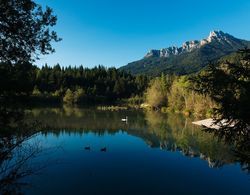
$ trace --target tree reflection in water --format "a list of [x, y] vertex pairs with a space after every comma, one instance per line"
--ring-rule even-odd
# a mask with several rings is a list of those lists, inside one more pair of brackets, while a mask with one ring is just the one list
[[205, 128], [204, 130], [209, 133], [212, 134], [220, 140], [221, 140], [229, 145], [231, 145], [233, 146], [232, 150], [237, 161], [240, 162], [241, 166], [243, 170], [249, 173], [250, 171], [250, 131], [245, 131], [244, 133], [240, 130], [235, 130], [234, 127], [227, 126], [220, 129], [213, 129]]
[[25, 112], [21, 109], [6, 108], [1, 107], [0, 117], [1, 121], [0, 126], [0, 194], [21, 194], [21, 190], [23, 185], [28, 185], [30, 184], [24, 180], [29, 176], [40, 173], [44, 168], [48, 166], [49, 161], [36, 163], [32, 162], [31, 161], [38, 157], [42, 153], [42, 148], [39, 143], [39, 140], [35, 139], [36, 135], [40, 130], [41, 125], [35, 121], [25, 121]]
[[191, 157], [198, 157], [208, 162], [209, 167], [220, 167], [226, 164], [235, 162], [235, 158], [231, 150], [230, 144], [228, 145], [219, 140], [214, 139], [214, 136], [201, 130], [202, 129], [191, 124], [192, 120], [191, 118], [187, 118], [182, 115], [172, 114], [165, 115], [164, 119], [160, 116], [163, 114], [157, 113], [147, 112], [146, 116], [149, 126], [149, 130], [154, 132], [159, 138], [161, 142], [161, 148], [171, 151], [180, 151], [183, 155]]
[[[83, 134], [91, 131], [101, 136], [105, 133], [114, 134], [121, 130], [131, 135], [142, 138], [150, 147], [156, 147], [170, 151], [180, 151], [183, 155], [191, 157], [198, 157], [207, 161], [210, 167], [221, 167], [226, 164], [241, 162], [243, 170], [249, 170], [249, 146], [247, 149], [243, 143], [244, 150], [238, 150], [243, 146], [229, 142], [225, 142], [220, 136], [204, 131], [200, 128], [191, 124], [192, 119], [179, 114], [163, 114], [158, 112], [144, 111], [118, 111], [114, 112], [108, 111], [100, 111], [93, 109], [83, 109], [65, 107], [61, 109], [57, 108], [51, 109], [32, 109], [30, 113], [30, 117], [34, 116], [47, 125], [47, 127], [41, 132], [44, 134], [53, 132], [55, 134], [60, 135], [62, 132]], [[128, 124], [121, 123], [120, 120], [124, 115], [128, 116], [129, 120]]]
[[[190, 157], [197, 157], [208, 162], [209, 167], [222, 167], [222, 165], [240, 162], [243, 170], [249, 171], [249, 137], [237, 137], [234, 141], [217, 132], [207, 132], [191, 124], [192, 119], [176, 114], [163, 114], [156, 112], [144, 111], [118, 111], [114, 112], [108, 111], [100, 111], [93, 109], [86, 109], [63, 107], [65, 108], [54, 108], [32, 109], [24, 113], [23, 111], [4, 110], [1, 115], [0, 134], [0, 193], [4, 194], [19, 193], [22, 185], [28, 185], [25, 179], [27, 176], [38, 173], [44, 168], [50, 164], [54, 164], [58, 161], [50, 161], [35, 163], [34, 158], [38, 158], [44, 152], [38, 140], [36, 140], [37, 134], [44, 135], [51, 133], [58, 136], [66, 131], [69, 135], [77, 133], [80, 135], [90, 132], [102, 137], [105, 133], [112, 134], [123, 131], [130, 135], [139, 137], [145, 141], [150, 147], [154, 147], [169, 151], [179, 151], [184, 155]], [[120, 119], [125, 116], [128, 116], [129, 120], [127, 124], [121, 123]], [[37, 120], [41, 122], [33, 122]]]

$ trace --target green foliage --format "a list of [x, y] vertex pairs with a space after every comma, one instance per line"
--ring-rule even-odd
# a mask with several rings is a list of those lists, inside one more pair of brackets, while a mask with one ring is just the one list
[[114, 68], [107, 68], [100, 66], [90, 69], [81, 67], [70, 67], [62, 68], [58, 65], [53, 67], [49, 67], [46, 65], [40, 69], [37, 69], [36, 72], [35, 84], [40, 92], [43, 93], [47, 92], [53, 95], [62, 97], [67, 89], [69, 89], [74, 92], [75, 99], [74, 103], [78, 103], [82, 102], [86, 99], [103, 98], [111, 100], [126, 98], [137, 95], [141, 96], [145, 90], [149, 79], [145, 76], [133, 76], [130, 74], [123, 71], [119, 71]]
[[36, 96], [40, 96], [41, 94], [41, 93], [37, 87], [38, 86], [35, 86], [32, 92], [32, 95]]
[[[250, 49], [243, 49], [238, 52], [236, 57], [233, 58], [229, 61], [223, 61], [216, 64], [212, 64], [204, 71], [200, 73], [197, 77], [193, 78], [193, 82], [195, 83], [194, 89], [198, 92], [202, 94], [208, 94], [213, 100], [219, 104], [219, 106], [216, 110], [216, 117], [219, 122], [222, 119], [226, 119], [229, 123], [222, 128], [226, 130], [220, 132], [226, 132], [225, 136], [230, 135], [227, 137], [237, 137], [242, 134], [249, 136], [250, 117], [250, 106], [249, 102], [250, 92]], [[234, 124], [233, 126], [230, 124]]]
[[234, 39], [234, 45], [228, 44], [224, 44], [222, 45], [217, 42], [213, 42], [200, 48], [194, 50], [190, 52], [181, 54], [176, 56], [175, 55], [167, 57], [168, 58], [162, 57], [158, 57], [154, 56], [141, 59], [141, 60], [130, 63], [127, 65], [120, 68], [122, 70], [128, 71], [134, 74], [144, 74], [150, 76], [160, 76], [162, 73], [167, 74], [184, 75], [198, 72], [208, 65], [212, 61], [216, 61], [222, 57], [226, 56], [235, 52], [239, 49], [243, 48], [247, 46], [250, 47], [250, 42], [238, 39]]
[[174, 81], [168, 94], [168, 102], [169, 100], [168, 106], [170, 110], [177, 112], [181, 112], [186, 114], [189, 115], [191, 114], [197, 117], [203, 117], [208, 116], [212, 114], [212, 112], [211, 112], [216, 105], [215, 104], [209, 97], [204, 95], [200, 95], [191, 90], [192, 83], [190, 81], [187, 76], [181, 76], [183, 77], [176, 78]]
[[85, 93], [84, 89], [80, 88], [78, 88], [74, 93], [74, 102], [76, 103], [80, 103], [83, 99], [85, 97]]
[[194, 91], [190, 89], [192, 85], [190, 81], [188, 76], [183, 76], [179, 77], [175, 76], [165, 76], [163, 75], [152, 80], [147, 90], [146, 97], [146, 102], [153, 108], [159, 109], [160, 107], [162, 112], [172, 111], [175, 112], [179, 112], [184, 113], [188, 115], [193, 115], [197, 117], [201, 117], [210, 116], [213, 112], [213, 108], [217, 106], [209, 97], [204, 95], [200, 95]]
[[161, 110], [162, 113], [167, 113], [168, 112], [168, 108], [166, 107], [162, 107]]
[[0, 63], [0, 95], [14, 95], [27, 94], [31, 93], [34, 87], [35, 77], [35, 67], [34, 67], [29, 63], [22, 63], [13, 65], [5, 63]]
[[68, 88], [63, 98], [63, 102], [67, 104], [74, 104], [75, 102], [74, 93], [69, 89]]
[[61, 97], [63, 93], [63, 90], [61, 89], [57, 90], [51, 94], [53, 95], [51, 96], [57, 97]]
[[152, 80], [146, 92], [146, 102], [152, 107], [158, 109], [163, 106], [166, 106], [167, 104], [167, 93], [171, 85], [172, 79], [168, 76], [166, 76], [162, 74], [162, 76], [160, 77], [158, 77]]
[[85, 91], [81, 88], [79, 88], [75, 91], [74, 92], [69, 89], [67, 89], [63, 98], [63, 102], [66, 104], [71, 104], [69, 105], [81, 103], [82, 102], [84, 97], [85, 97]]
[[134, 106], [138, 105], [138, 106], [142, 104], [144, 101], [144, 97], [142, 97], [137, 95], [135, 96], [134, 96], [128, 99], [127, 101], [129, 104]]
[[170, 109], [176, 112], [180, 112], [184, 110], [185, 108], [185, 97], [187, 96], [186, 93], [186, 89], [182, 87], [181, 86], [177, 79], [176, 81], [174, 81], [172, 86], [171, 87], [170, 91], [168, 95], [168, 105]]
[[[250, 146], [250, 133], [249, 129], [250, 125], [250, 106], [249, 102], [250, 92], [250, 49], [244, 49], [238, 51], [237, 55], [229, 57], [225, 61], [221, 61], [216, 64], [212, 64], [203, 72], [191, 80], [195, 83], [194, 88], [199, 94], [207, 94], [220, 106], [215, 109], [215, 123], [221, 127], [218, 129], [207, 129], [207, 131], [212, 132], [217, 136], [235, 147], [234, 151], [241, 162], [247, 164], [246, 169], [250, 170], [249, 164], [250, 160], [250, 154], [249, 150]], [[222, 119], [224, 120], [223, 125], [219, 123]]]
[[113, 89], [113, 93], [117, 95], [118, 96], [122, 96], [124, 94], [125, 90], [125, 85], [124, 81], [119, 79], [119, 80], [116, 81]]
[[[12, 96], [29, 95], [33, 91], [35, 83], [35, 68], [31, 63], [38, 59], [40, 54], [45, 55], [55, 51], [50, 43], [54, 41], [56, 42], [60, 40], [55, 32], [50, 28], [56, 24], [57, 17], [53, 15], [51, 8], [47, 7], [44, 11], [41, 6], [36, 3], [32, 0], [1, 0], [0, 3], [0, 73], [0, 96], [6, 96], [10, 97]], [[40, 90], [38, 85], [34, 91], [36, 96]]]
[[34, 60], [39, 57], [39, 54], [47, 54], [54, 51], [51, 45], [51, 41], [59, 41], [56, 32], [50, 30], [50, 28], [56, 24], [57, 18], [53, 14], [51, 8], [47, 7], [44, 11], [41, 6], [37, 4], [32, 0], [1, 0], [0, 3], [0, 61], [1, 62], [12, 64], [27, 62], [30, 62]]

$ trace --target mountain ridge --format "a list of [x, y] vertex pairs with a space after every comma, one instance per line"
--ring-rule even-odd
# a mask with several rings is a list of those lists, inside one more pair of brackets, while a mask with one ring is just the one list
[[142, 59], [134, 62], [132, 62], [127, 65], [120, 68], [122, 70], [129, 71], [134, 74], [144, 74], [153, 76], [157, 76], [163, 72], [167, 74], [175, 74], [179, 75], [188, 74], [192, 73], [197, 72], [205, 67], [209, 62], [213, 61], [237, 51], [239, 49], [246, 47], [250, 47], [250, 41], [245, 40], [236, 38], [229, 34], [219, 30], [220, 31], [211, 31], [208, 37], [199, 41], [198, 40], [188, 41], [184, 42], [181, 47], [172, 46], [170, 47], [157, 50], [154, 49], [149, 51]]
[[184, 53], [194, 51], [192, 50], [200, 48], [203, 46], [212, 42], [213, 41], [217, 40], [218, 41], [225, 41], [231, 44], [230, 39], [231, 39], [235, 38], [229, 34], [223, 32], [219, 30], [220, 31], [211, 31], [208, 37], [199, 41], [197, 40], [193, 40], [184, 42], [181, 47], [173, 46], [167, 47], [169, 48], [164, 48], [159, 50], [155, 50], [155, 49], [149, 51], [144, 58], [151, 57], [151, 56], [162, 57], [168, 57], [172, 55], [178, 55]]

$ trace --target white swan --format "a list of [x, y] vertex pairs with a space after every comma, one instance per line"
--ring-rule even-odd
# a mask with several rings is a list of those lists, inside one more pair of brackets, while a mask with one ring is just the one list
[[128, 121], [128, 117], [126, 115], [126, 118], [122, 118], [121, 121], [126, 122]]

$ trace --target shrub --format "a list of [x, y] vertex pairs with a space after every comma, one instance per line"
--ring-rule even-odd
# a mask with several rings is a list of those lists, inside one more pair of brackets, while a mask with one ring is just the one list
[[85, 89], [80, 88], [78, 89], [74, 92], [74, 103], [80, 103], [82, 101], [86, 94], [84, 90]]
[[67, 104], [74, 104], [74, 93], [69, 89], [68, 88], [63, 98], [63, 102]]
[[160, 77], [158, 77], [151, 81], [151, 82], [146, 92], [146, 102], [151, 106], [158, 109], [163, 106], [167, 106], [167, 95], [169, 88], [171, 80], [169, 77], [163, 75]]

